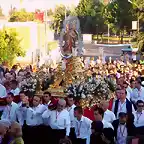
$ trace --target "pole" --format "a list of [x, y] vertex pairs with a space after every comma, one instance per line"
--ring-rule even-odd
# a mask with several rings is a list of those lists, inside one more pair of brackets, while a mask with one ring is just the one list
[[45, 33], [45, 53], [47, 56], [48, 51], [47, 46], [47, 10], [45, 10], [44, 13], [44, 19]]
[[109, 43], [109, 38], [110, 34], [109, 23], [108, 25], [108, 45]]

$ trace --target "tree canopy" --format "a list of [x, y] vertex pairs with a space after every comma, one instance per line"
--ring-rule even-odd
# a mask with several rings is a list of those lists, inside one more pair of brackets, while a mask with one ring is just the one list
[[22, 9], [19, 11], [16, 10], [12, 11], [12, 12], [10, 16], [10, 17], [9, 21], [12, 22], [20, 22], [33, 21], [35, 20], [35, 14], [32, 12], [28, 12], [24, 9]]
[[82, 33], [93, 33], [104, 32], [107, 26], [105, 25], [103, 15], [104, 4], [101, 2], [97, 0], [98, 1], [94, 0], [81, 0], [75, 10], [75, 15], [78, 16], [80, 20], [81, 28]]
[[25, 53], [22, 49], [20, 45], [21, 40], [18, 39], [18, 37], [17, 33], [13, 30], [9, 29], [11, 30], [2, 29], [4, 30], [0, 30], [0, 63], [4, 61], [10, 63], [8, 64], [12, 64], [14, 60], [17, 56], [24, 56], [25, 54]]
[[65, 19], [65, 11], [68, 16], [70, 13], [69, 9], [67, 8], [63, 5], [58, 5], [60, 6], [57, 5], [54, 12], [53, 11], [52, 18], [52, 23], [51, 28], [54, 29], [55, 33], [59, 34], [62, 28], [64, 19]]

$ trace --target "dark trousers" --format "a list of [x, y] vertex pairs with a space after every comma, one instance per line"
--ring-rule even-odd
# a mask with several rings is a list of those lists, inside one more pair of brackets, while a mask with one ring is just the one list
[[40, 143], [46, 144], [44, 143], [43, 142], [43, 126], [42, 125], [36, 126], [32, 126], [24, 125], [23, 128], [23, 135], [24, 143], [27, 144], [42, 144]]
[[86, 144], [86, 139], [82, 139], [78, 138], [76, 140], [76, 144]]
[[70, 129], [70, 133], [69, 137], [73, 144], [77, 143], [76, 142], [76, 138], [75, 129], [73, 128]]
[[52, 129], [52, 139], [51, 143], [48, 144], [59, 144], [59, 142], [60, 140], [65, 138], [66, 134], [66, 130], [64, 128], [63, 130], [57, 129]]
[[144, 135], [144, 126], [140, 127], [137, 127], [136, 130], [136, 135]]

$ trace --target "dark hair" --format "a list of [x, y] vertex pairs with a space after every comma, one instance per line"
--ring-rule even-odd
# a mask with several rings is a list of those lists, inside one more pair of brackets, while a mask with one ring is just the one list
[[99, 111], [98, 112], [102, 117], [103, 119], [104, 114], [104, 110], [101, 108], [97, 107], [93, 110], [95, 111]]
[[81, 114], [83, 114], [83, 110], [81, 106], [78, 106], [74, 108], [74, 111], [77, 111]]
[[143, 103], [144, 105], [144, 102], [142, 100], [138, 100], [136, 103], [137, 106], [139, 103]]
[[130, 82], [131, 83], [135, 82], [135, 80], [133, 79], [131, 79]]
[[44, 95], [47, 94], [51, 97], [51, 93], [47, 91], [43, 93]]
[[11, 80], [12, 85], [13, 84], [18, 85], [18, 82], [15, 80]]
[[139, 77], [135, 80], [141, 85], [141, 79]]
[[73, 98], [74, 101], [75, 99], [75, 98], [73, 94], [70, 94], [66, 97], [69, 98]]
[[103, 128], [103, 123], [100, 121], [93, 121], [91, 124], [91, 129], [94, 129], [96, 133], [97, 132], [102, 132]]
[[9, 96], [14, 97], [14, 94], [11, 92], [9, 92], [8, 95], [11, 95]]

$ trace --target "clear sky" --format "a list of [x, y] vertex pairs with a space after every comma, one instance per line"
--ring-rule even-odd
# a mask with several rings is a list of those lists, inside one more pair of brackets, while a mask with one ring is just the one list
[[[70, 6], [71, 5], [77, 5], [79, 1], [80, 0], [0, 0], [0, 4], [3, 9], [4, 13], [8, 13], [7, 12], [10, 8], [11, 4], [12, 5], [17, 8], [25, 8], [29, 11], [34, 11], [34, 9], [46, 9], [53, 8], [56, 6], [54, 5], [62, 4]], [[20, 1], [23, 1], [21, 5], [20, 2]]]

